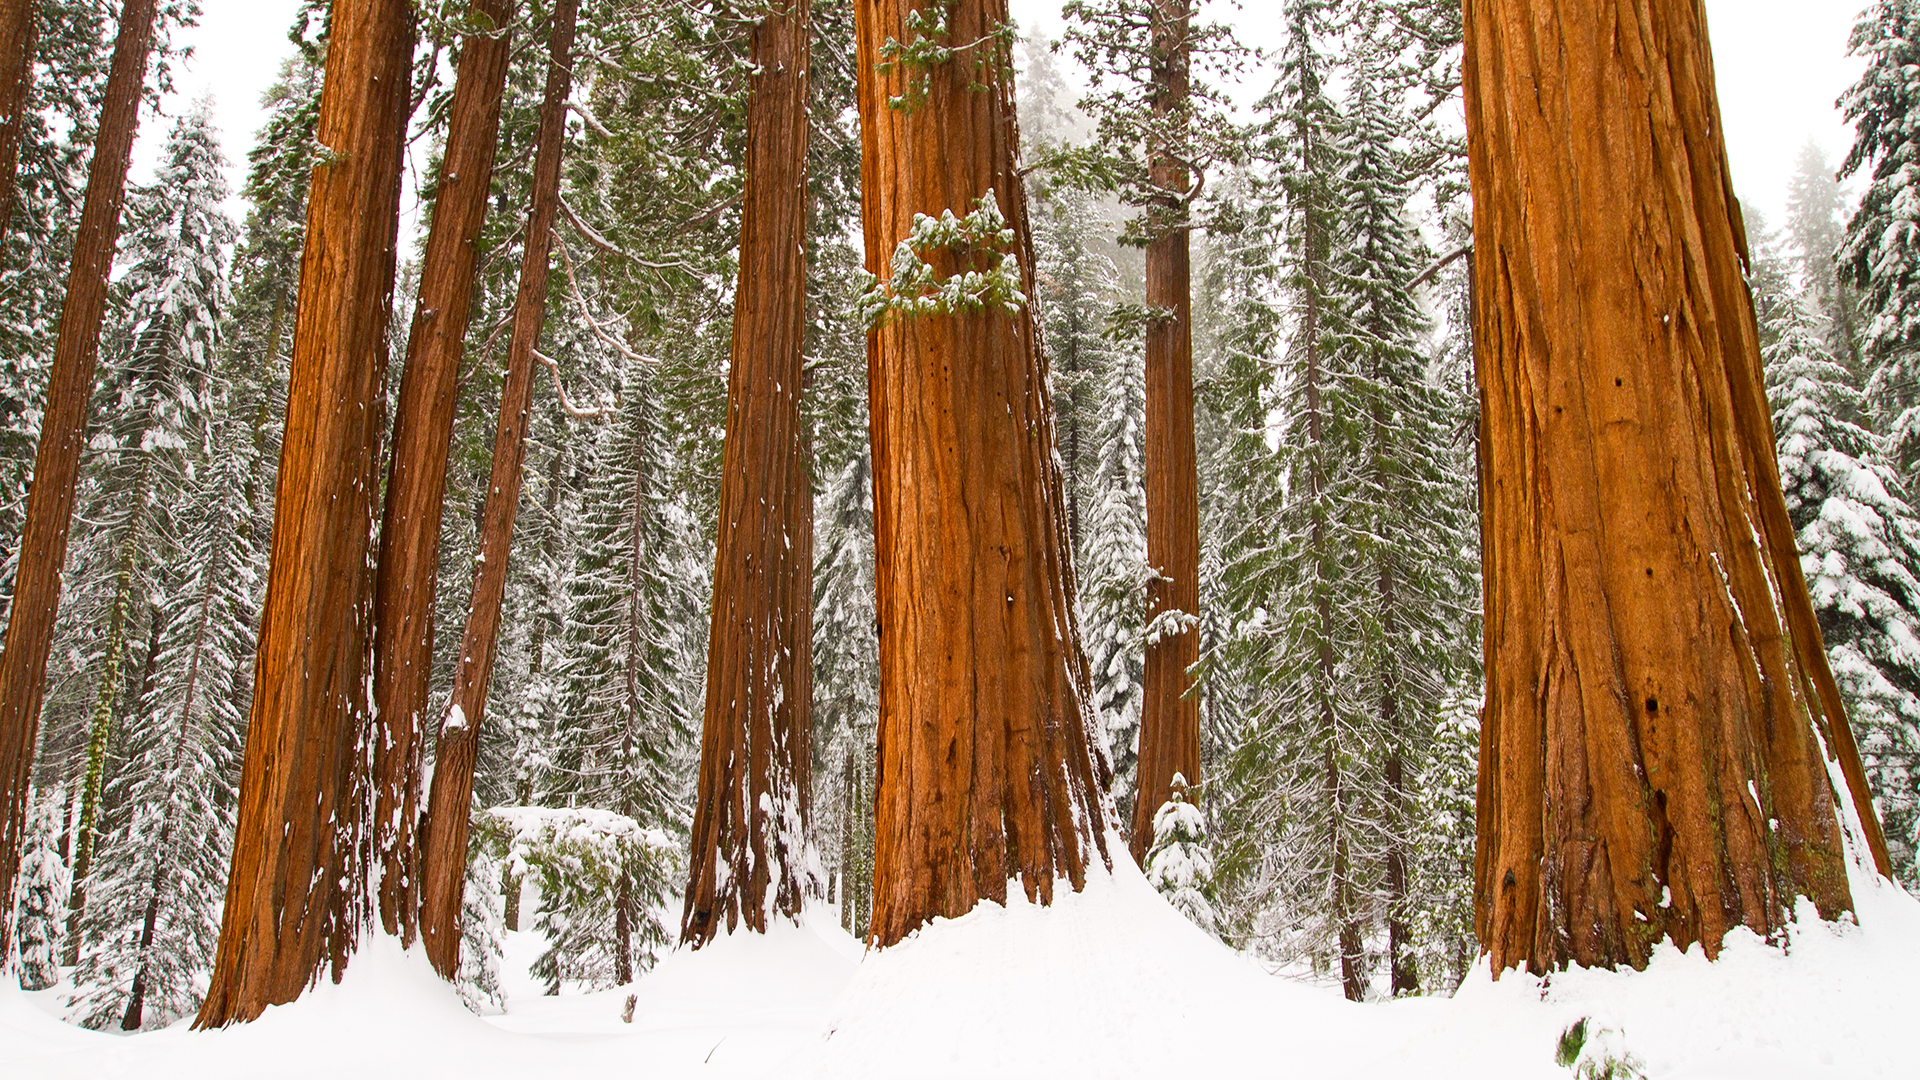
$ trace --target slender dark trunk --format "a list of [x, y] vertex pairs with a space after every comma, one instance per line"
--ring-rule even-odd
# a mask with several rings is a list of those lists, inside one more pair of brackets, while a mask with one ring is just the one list
[[801, 394], [804, 372], [809, 64], [809, 0], [791, 0], [791, 7], [767, 14], [753, 30], [744, 205], [721, 488], [702, 746], [681, 939], [696, 948], [742, 923], [764, 934], [770, 889], [778, 912], [795, 917], [806, 899], [805, 826], [810, 813], [811, 716], [812, 492]]
[[474, 770], [497, 645], [515, 519], [521, 490], [532, 389], [532, 366], [544, 316], [565, 129], [566, 101], [570, 91], [578, 0], [556, 0], [549, 37], [549, 56], [535, 156], [532, 199], [522, 263], [474, 582], [448, 716], [441, 729], [429, 799], [422, 880], [421, 931], [429, 957], [438, 972], [450, 979], [458, 970], [461, 904], [465, 878]]
[[402, 158], [413, 46], [412, 5], [405, 0], [340, 1], [333, 6], [316, 141], [327, 149], [312, 176], [289, 376], [287, 418], [278, 474], [271, 562], [258, 642], [234, 848], [218, 949], [197, 1028], [255, 1019], [269, 1005], [290, 1002], [311, 985], [326, 960], [340, 976], [366, 915], [364, 814], [372, 576], [369, 555], [379, 454], [382, 391], [394, 275]]
[[[0, 650], [0, 898], [13, 895], [48, 658], [61, 592], [61, 583], [102, 324], [108, 297], [107, 281], [118, 236], [126, 178], [153, 37], [157, 0], [124, 0], [56, 340], [4, 648]], [[12, 919], [0, 916], [0, 956], [9, 955]]]
[[473, 27], [463, 43], [413, 321], [392, 432], [392, 451], [374, 589], [373, 694], [380, 732], [373, 742], [374, 789], [373, 850], [380, 869], [378, 902], [383, 930], [412, 944], [420, 898], [421, 853], [417, 842], [424, 729], [432, 665], [434, 598], [458, 376], [471, 309], [480, 235], [487, 215], [510, 46], [511, 0], [473, 0], [469, 12]]

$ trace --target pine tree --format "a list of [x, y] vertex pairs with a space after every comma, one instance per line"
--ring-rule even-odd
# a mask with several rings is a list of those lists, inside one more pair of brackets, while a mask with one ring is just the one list
[[[213, 374], [229, 299], [225, 257], [238, 232], [222, 208], [228, 193], [222, 173], [226, 163], [211, 123], [211, 103], [202, 100], [174, 126], [154, 186], [136, 192], [129, 210], [125, 326], [111, 340], [94, 411], [104, 418], [91, 442], [83, 527], [75, 557], [73, 615], [88, 625], [87, 661], [77, 675], [94, 689], [88, 709], [87, 752], [73, 867], [76, 890], [70, 908], [76, 919], [83, 914], [111, 747], [124, 715], [138, 709], [143, 680], [129, 680], [128, 673], [152, 667], [136, 635], [155, 618], [148, 598], [161, 591], [153, 575], [176, 564], [174, 510], [187, 499], [192, 463], [208, 444], [213, 414]], [[79, 948], [83, 935], [75, 932], [68, 948]]]
[[1216, 917], [1212, 901], [1213, 862], [1205, 816], [1201, 808], [1185, 799], [1185, 778], [1176, 774], [1172, 782], [1170, 798], [1155, 811], [1153, 827], [1154, 843], [1148, 854], [1145, 869], [1147, 879], [1179, 911], [1203, 930], [1214, 932]]
[[1855, 126], [1855, 141], [1840, 170], [1843, 176], [1867, 171], [1867, 182], [1859, 206], [1847, 223], [1845, 242], [1839, 250], [1840, 280], [1856, 289], [1867, 321], [1861, 336], [1871, 374], [1867, 393], [1891, 439], [1894, 458], [1909, 475], [1920, 458], [1920, 315], [1920, 139], [1914, 131], [1914, 117], [1920, 109], [1920, 87], [1909, 74], [1920, 61], [1920, 17], [1908, 0], [1875, 0], [1861, 14], [1850, 37], [1850, 52], [1866, 58], [1866, 70], [1838, 102], [1845, 116]]
[[1852, 285], [1847, 282], [1837, 258], [1846, 240], [1848, 199], [1822, 149], [1811, 139], [1801, 148], [1789, 186], [1786, 230], [1794, 247], [1797, 273], [1814, 306], [1829, 324], [1829, 349], [1862, 377], [1866, 375], [1860, 338], [1858, 300]]
[[[573, 564], [566, 583], [567, 613], [554, 670], [558, 691], [540, 800], [544, 805], [606, 810], [648, 828], [683, 837], [687, 828], [684, 785], [693, 724], [686, 702], [698, 699], [684, 628], [694, 615], [702, 573], [689, 571], [689, 557], [675, 535], [680, 512], [666, 491], [668, 449], [649, 373], [636, 366], [627, 376], [619, 420], [596, 431], [585, 471]], [[674, 867], [627, 853], [608, 862], [604, 879], [566, 881], [566, 895], [549, 897], [541, 919], [564, 930], [541, 963], [556, 988], [561, 980], [600, 987], [626, 984], [648, 969], [670, 933], [657, 910], [675, 886]]]
[[1920, 656], [1920, 518], [1904, 497], [1904, 487], [1894, 471], [1877, 461], [1881, 440], [1845, 417], [1859, 414], [1861, 394], [1849, 370], [1831, 354], [1823, 321], [1807, 308], [1813, 297], [1790, 293], [1773, 299], [1769, 321], [1774, 340], [1765, 357], [1783, 491], [1798, 538], [1802, 564], [1835, 677], [1847, 701], [1874, 794], [1885, 825], [1896, 874], [1910, 886], [1920, 879], [1915, 867], [1916, 831], [1920, 826]]
[[823, 854], [832, 900], [838, 903], [843, 927], [854, 935], [865, 935], [871, 903], [874, 762], [878, 705], [877, 626], [874, 596], [872, 485], [870, 458], [860, 454], [833, 479], [822, 500], [820, 537], [816, 549], [813, 666], [816, 788], [815, 849]]
[[1363, 38], [1351, 55], [1353, 96], [1348, 112], [1348, 157], [1340, 181], [1341, 225], [1330, 262], [1329, 351], [1356, 375], [1362, 410], [1360, 488], [1342, 513], [1360, 515], [1365, 583], [1351, 602], [1364, 611], [1365, 664], [1357, 674], [1378, 712], [1363, 742], [1379, 747], [1383, 788], [1370, 843], [1383, 859], [1391, 991], [1397, 995], [1418, 990], [1412, 920], [1417, 909], [1411, 878], [1415, 831], [1413, 785], [1427, 754], [1425, 718], [1437, 711], [1442, 694], [1456, 683], [1476, 642], [1462, 639], [1475, 578], [1467, 491], [1451, 458], [1451, 398], [1427, 379], [1426, 319], [1410, 285], [1428, 259], [1408, 212], [1410, 193], [1396, 140], [1406, 121], [1373, 91], [1381, 81], [1378, 42]]
[[15, 928], [14, 938], [21, 990], [40, 991], [57, 985], [61, 976], [59, 961], [70, 878], [58, 845], [64, 822], [65, 800], [57, 789], [31, 800], [32, 809], [24, 833], [13, 910], [9, 913]]

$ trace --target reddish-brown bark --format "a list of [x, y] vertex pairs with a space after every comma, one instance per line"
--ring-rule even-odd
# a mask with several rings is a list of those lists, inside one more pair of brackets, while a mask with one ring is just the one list
[[[1188, 671], [1199, 659], [1199, 627], [1173, 624], [1174, 617], [1199, 615], [1199, 567], [1198, 480], [1194, 429], [1190, 239], [1184, 205], [1192, 180], [1180, 138], [1175, 145], [1156, 147], [1149, 161], [1150, 184], [1164, 194], [1154, 208], [1156, 229], [1146, 252], [1146, 304], [1172, 313], [1149, 324], [1146, 334], [1144, 463], [1147, 559], [1155, 574], [1147, 589], [1147, 621], [1167, 617], [1164, 632], [1147, 640], [1143, 674], [1136, 796], [1130, 845], [1135, 859], [1143, 863], [1153, 841], [1152, 817], [1171, 795], [1176, 774], [1192, 786], [1200, 783], [1199, 709]], [[1184, 123], [1190, 103], [1191, 0], [1154, 0], [1150, 13], [1155, 62], [1151, 75], [1156, 126]]]
[[[108, 277], [119, 232], [127, 171], [154, 33], [157, 0], [126, 0], [123, 6], [56, 339], [4, 648], [0, 653], [0, 907], [12, 896], [53, 628], [60, 598], [62, 574], [108, 290]], [[12, 913], [0, 909], [0, 956], [7, 956]]]
[[549, 57], [534, 164], [533, 191], [489, 483], [482, 521], [478, 560], [448, 718], [440, 730], [425, 828], [419, 928], [429, 959], [443, 976], [452, 979], [458, 968], [462, 895], [467, 861], [471, 797], [479, 739], [496, 652], [512, 537], [522, 484], [533, 376], [532, 365], [544, 318], [565, 131], [566, 101], [570, 90], [578, 0], [556, 0], [549, 37]]
[[473, 0], [469, 14], [475, 31], [463, 41], [417, 301], [392, 429], [392, 452], [374, 588], [374, 701], [379, 733], [373, 744], [373, 856], [380, 868], [379, 909], [383, 929], [411, 944], [417, 919], [421, 858], [416, 832], [420, 811], [423, 717], [427, 710], [434, 638], [433, 608], [457, 381], [470, 314], [480, 234], [486, 220], [510, 45], [511, 0]]
[[[1495, 969], [1645, 963], [1655, 942], [1700, 943], [1712, 957], [1731, 928], [1777, 932], [1805, 894], [1830, 918], [1851, 905], [1835, 801], [1815, 724], [1843, 757], [1851, 742], [1804, 583], [1780, 488], [1738, 215], [1725, 160], [1703, 10], [1697, 0], [1468, 0], [1465, 82], [1475, 220], [1476, 362], [1483, 394], [1487, 702], [1483, 726], [1476, 863], [1477, 931]], [[1872, 807], [1854, 793], [1871, 829]]]
[[334, 4], [316, 140], [329, 151], [313, 173], [292, 352], [285, 433], [279, 468], [268, 586], [261, 621], [232, 866], [211, 984], [195, 1025], [204, 1028], [254, 1019], [269, 1005], [292, 1001], [313, 982], [324, 959], [341, 971], [366, 912], [360, 812], [363, 801], [371, 579], [369, 552], [396, 236], [413, 30], [409, 0]]
[[802, 409], [808, 125], [809, 0], [791, 0], [791, 6], [769, 12], [753, 30], [739, 280], [736, 294], [702, 746], [681, 939], [696, 947], [741, 924], [763, 933], [770, 910], [796, 916], [805, 900], [804, 825], [809, 812], [812, 492]]
[[31, 87], [31, 77], [34, 48], [34, 0], [0, 0], [0, 235], [9, 230], [16, 199], [15, 183], [21, 134]]
[[[1013, 315], [996, 306], [951, 314], [887, 317], [869, 336], [881, 678], [872, 941], [890, 946], [933, 917], [962, 915], [982, 899], [1003, 900], [1015, 876], [1030, 899], [1049, 904], [1061, 879], [1078, 890], [1092, 865], [1107, 861], [1104, 757], [1090, 742], [1089, 680], [1074, 613], [1054, 421], [1045, 366], [1030, 306]], [[1026, 292], [1031, 296], [1031, 248], [1024, 185], [1013, 164], [1017, 133], [1008, 60], [988, 38], [1009, 25], [1005, 0], [959, 0], [950, 6], [952, 43], [988, 41], [944, 64], [918, 70], [909, 62], [878, 71], [887, 38], [907, 39], [908, 0], [859, 0], [855, 8], [867, 269], [887, 279], [893, 250], [911, 232], [914, 215], [966, 214], [990, 192], [1013, 232]], [[934, 253], [935, 269], [945, 274], [981, 261], [964, 253]], [[925, 99], [902, 108], [889, 103], [924, 78]]]

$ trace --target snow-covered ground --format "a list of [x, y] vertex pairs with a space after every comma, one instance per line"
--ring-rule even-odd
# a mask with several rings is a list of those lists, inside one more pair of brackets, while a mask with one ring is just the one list
[[[1213, 1076], [1564, 1078], [1574, 1075], [1553, 1061], [1562, 1030], [1583, 1017], [1610, 1031], [1605, 1042], [1636, 1057], [1649, 1080], [1914, 1077], [1909, 1024], [1920, 1009], [1920, 903], [1891, 886], [1857, 878], [1858, 925], [1803, 920], [1784, 951], [1741, 932], [1716, 963], [1667, 948], [1645, 972], [1573, 971], [1542, 980], [1511, 974], [1494, 983], [1482, 969], [1452, 998], [1351, 1005], [1327, 988], [1273, 976], [1188, 925], [1125, 863], [1051, 909], [986, 906], [961, 919], [937, 923], [895, 949], [869, 954], [830, 923], [727, 938], [696, 954], [674, 953], [627, 991], [549, 998], [523, 977], [509, 982], [506, 1014], [474, 1017], [419, 959], [377, 941], [357, 955], [342, 986], [324, 984], [301, 1001], [223, 1033], [171, 1030], [130, 1037], [81, 1031], [54, 1020], [47, 996], [0, 990], [0, 1074], [12, 1080], [55, 1078], [183, 1080], [453, 1076], [472, 1079], [547, 1076], [899, 1078]], [[521, 940], [507, 958], [521, 972], [537, 943]], [[628, 992], [637, 998], [632, 1023], [620, 1019]]]

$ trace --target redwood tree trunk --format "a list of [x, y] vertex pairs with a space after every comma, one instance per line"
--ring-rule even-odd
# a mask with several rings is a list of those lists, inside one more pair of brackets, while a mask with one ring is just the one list
[[[1147, 620], [1195, 617], [1147, 640], [1142, 688], [1142, 709], [1131, 851], [1142, 865], [1153, 841], [1152, 822], [1159, 807], [1171, 797], [1173, 776], [1181, 775], [1189, 786], [1187, 799], [1197, 800], [1200, 775], [1199, 703], [1187, 671], [1199, 660], [1199, 576], [1198, 485], [1194, 428], [1190, 245], [1185, 200], [1191, 182], [1183, 136], [1174, 136], [1173, 145], [1157, 147], [1149, 162], [1151, 185], [1164, 194], [1149, 213], [1158, 216], [1146, 254], [1146, 303], [1172, 313], [1150, 324], [1146, 333], [1145, 402], [1145, 495], [1147, 560], [1154, 573], [1147, 590]], [[1190, 97], [1191, 0], [1154, 0], [1151, 10], [1155, 63], [1152, 77], [1155, 120], [1184, 133]]]
[[316, 138], [328, 152], [313, 173], [296, 317], [268, 585], [261, 621], [233, 860], [211, 985], [195, 1025], [204, 1028], [253, 1019], [268, 1005], [292, 1001], [313, 981], [324, 958], [339, 976], [365, 909], [362, 823], [371, 579], [368, 554], [377, 460], [413, 30], [409, 0], [335, 3]]
[[22, 130], [31, 89], [31, 76], [35, 42], [34, 28], [35, 0], [0, 0], [0, 236], [10, 230], [11, 216], [17, 202], [15, 183]]
[[556, 0], [550, 33], [549, 58], [535, 157], [532, 198], [488, 490], [483, 515], [475, 577], [448, 716], [440, 731], [426, 823], [419, 926], [430, 961], [445, 978], [453, 978], [458, 969], [461, 908], [467, 858], [471, 798], [479, 738], [496, 651], [513, 531], [521, 490], [533, 376], [532, 365], [543, 322], [565, 133], [566, 103], [570, 90], [578, 0]]
[[12, 914], [6, 903], [13, 893], [51, 638], [60, 598], [62, 574], [108, 290], [107, 281], [118, 236], [126, 178], [154, 31], [156, 0], [125, 0], [122, 11], [55, 345], [4, 648], [0, 653], [0, 958], [8, 955]]
[[430, 231], [392, 432], [392, 453], [374, 589], [374, 699], [381, 736], [374, 740], [374, 857], [380, 864], [379, 908], [383, 928], [411, 945], [416, 925], [421, 857], [415, 835], [419, 814], [424, 713], [428, 706], [434, 635], [433, 606], [456, 390], [472, 299], [479, 238], [487, 214], [510, 45], [511, 0], [473, 0], [469, 15], [477, 30], [463, 41]]
[[[1523, 965], [1536, 972], [1565, 964], [1642, 966], [1661, 938], [1716, 954], [1729, 929], [1778, 932], [1804, 894], [1830, 919], [1851, 906], [1835, 800], [1816, 724], [1843, 759], [1851, 747], [1781, 495], [1738, 214], [1727, 169], [1700, 0], [1467, 0], [1465, 85], [1475, 219], [1476, 361], [1485, 406], [1485, 656], [1489, 680], [1482, 733], [1476, 883], [1477, 931], [1496, 972]], [[1862, 817], [1873, 830], [1871, 805], [1855, 790]]]
[[[1001, 902], [1016, 875], [1029, 899], [1049, 904], [1059, 878], [1080, 889], [1092, 862], [1107, 863], [1105, 832], [1113, 824], [1105, 754], [1090, 743], [1089, 679], [1073, 608], [1061, 475], [1055, 463], [1056, 436], [1045, 366], [1030, 306], [1011, 315], [998, 305], [948, 314], [890, 315], [869, 334], [881, 676], [872, 942], [890, 946], [933, 917], [962, 915], [983, 898]], [[896, 246], [911, 233], [914, 215], [968, 214], [983, 197], [993, 198], [1014, 234], [1025, 292], [1031, 296], [1031, 249], [1024, 185], [1013, 164], [1017, 138], [1009, 59], [990, 41], [930, 69], [903, 63], [878, 71], [887, 38], [907, 39], [908, 0], [863, 0], [856, 8], [867, 269], [886, 280]], [[1008, 26], [1005, 0], [958, 0], [950, 6], [951, 43], [976, 42]], [[936, 271], [949, 275], [981, 260], [935, 252]]]
[[802, 409], [808, 123], [809, 0], [793, 0], [790, 7], [767, 14], [752, 32], [754, 73], [750, 87], [739, 286], [736, 294], [702, 746], [681, 939], [697, 948], [743, 921], [754, 932], [765, 932], [770, 897], [781, 914], [796, 916], [805, 900], [804, 828], [809, 812], [811, 670], [806, 660], [811, 633], [811, 486]]

